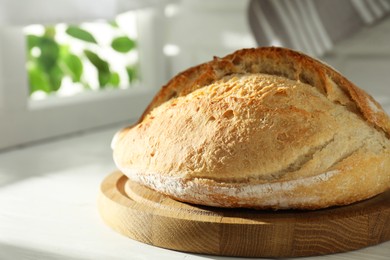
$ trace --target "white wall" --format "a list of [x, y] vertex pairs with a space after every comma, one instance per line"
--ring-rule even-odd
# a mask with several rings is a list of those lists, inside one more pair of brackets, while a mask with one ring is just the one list
[[187, 68], [212, 59], [215, 56], [221, 57], [242, 48], [255, 47], [256, 43], [250, 31], [249, 24], [246, 16], [248, 0], [212, 0], [202, 1], [184, 0], [178, 2], [174, 5], [169, 6], [166, 10], [167, 19], [166, 30], [166, 43], [170, 45], [178, 48], [179, 53], [168, 57], [168, 63], [167, 74], [169, 78], [181, 71]]

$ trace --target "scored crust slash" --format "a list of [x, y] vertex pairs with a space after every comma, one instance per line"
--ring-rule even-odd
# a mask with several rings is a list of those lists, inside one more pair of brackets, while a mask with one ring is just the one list
[[211, 61], [191, 68], [177, 75], [158, 92], [137, 123], [118, 132], [112, 142], [114, 160], [117, 166], [129, 179], [180, 201], [210, 206], [235, 208], [240, 207], [263, 209], [316, 209], [349, 204], [375, 196], [390, 188], [390, 121], [388, 116], [373, 98], [330, 67], [306, 55], [284, 48], [269, 47], [241, 50], [222, 58], [215, 58]]

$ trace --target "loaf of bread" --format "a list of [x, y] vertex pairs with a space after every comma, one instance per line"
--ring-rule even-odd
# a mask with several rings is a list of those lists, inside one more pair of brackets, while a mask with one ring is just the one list
[[316, 209], [349, 204], [375, 196], [390, 188], [390, 119], [382, 108], [372, 97], [349, 81], [332, 68], [306, 55], [284, 48], [269, 47], [240, 50], [223, 58], [215, 58], [211, 61], [189, 69], [177, 75], [159, 91], [137, 123], [118, 132], [112, 142], [114, 160], [118, 168], [132, 180], [183, 202], [220, 207], [245, 207], [263, 209]]

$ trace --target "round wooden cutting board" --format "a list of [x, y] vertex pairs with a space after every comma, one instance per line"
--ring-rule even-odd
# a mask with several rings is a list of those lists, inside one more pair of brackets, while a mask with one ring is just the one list
[[390, 191], [365, 201], [346, 206], [314, 211], [263, 211], [247, 209], [225, 209], [192, 205], [173, 200], [168, 197], [132, 182], [119, 171], [107, 176], [101, 186], [101, 193], [99, 199], [99, 211], [104, 221], [115, 230], [135, 240], [159, 247], [188, 252], [197, 253], [230, 256], [255, 257], [291, 257], [320, 255], [353, 250], [377, 244], [390, 240]]

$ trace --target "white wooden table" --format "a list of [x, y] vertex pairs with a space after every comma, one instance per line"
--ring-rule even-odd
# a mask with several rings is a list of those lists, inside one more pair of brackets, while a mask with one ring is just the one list
[[[189, 259], [226, 259], [222, 257], [196, 255], [172, 251], [143, 244], [125, 237], [113, 231], [103, 223], [97, 211], [96, 202], [100, 184], [104, 177], [116, 168], [111, 159], [110, 141], [117, 127], [76, 135], [65, 138], [0, 153], [0, 260], [31, 259], [156, 259], [162, 260]], [[334, 255], [299, 259], [390, 259], [390, 241], [379, 245], [351, 252]]]

